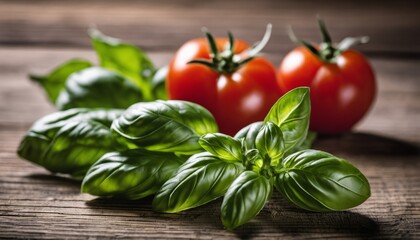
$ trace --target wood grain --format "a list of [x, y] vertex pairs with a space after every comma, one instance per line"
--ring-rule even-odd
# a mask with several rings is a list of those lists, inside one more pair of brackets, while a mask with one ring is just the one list
[[420, 35], [412, 33], [420, 24], [420, 5], [418, 1], [353, 1], [349, 2], [319, 1], [315, 4], [311, 1], [276, 1], [272, 0], [212, 1], [192, 1], [188, 0], [176, 1], [151, 1], [89, 1], [36, 1], [16, 1], [0, 1], [0, 44], [16, 46], [72, 47], [90, 47], [90, 42], [86, 32], [89, 27], [95, 26], [109, 34], [139, 45], [146, 50], [175, 50], [174, 46], [178, 46], [191, 38], [202, 37], [201, 29], [204, 25], [217, 36], [225, 36], [227, 31], [231, 31], [238, 37], [251, 42], [257, 41], [262, 37], [266, 24], [270, 22], [274, 25], [273, 34], [266, 51], [282, 54], [293, 46], [286, 33], [286, 26], [292, 25], [299, 37], [313, 41], [319, 41], [319, 32], [316, 22], [316, 17], [319, 13], [326, 21], [336, 42], [348, 36], [370, 35], [372, 43], [358, 47], [369, 55], [418, 57], [420, 53]]
[[[336, 4], [332, 1], [323, 1], [316, 6], [310, 1], [245, 1], [240, 4], [230, 1], [217, 1], [195, 2], [186, 0], [176, 1], [88, 1], [0, 1], [0, 238], [49, 239], [252, 239], [420, 239], [420, 233], [420, 162], [420, 81], [419, 34], [415, 31], [419, 25], [419, 9], [414, 1], [357, 2]], [[372, 44], [359, 48], [369, 54], [378, 79], [378, 94], [374, 107], [352, 133], [332, 137], [320, 136], [314, 144], [314, 148], [328, 151], [350, 161], [363, 171], [371, 183], [372, 195], [365, 203], [349, 211], [330, 213], [311, 213], [294, 207], [277, 194], [254, 220], [234, 231], [225, 231], [220, 221], [220, 199], [202, 207], [176, 214], [162, 214], [151, 211], [151, 198], [135, 201], [116, 199], [99, 199], [80, 192], [80, 182], [52, 174], [40, 167], [19, 159], [15, 153], [21, 137], [36, 119], [55, 110], [47, 100], [39, 86], [27, 79], [27, 73], [43, 73], [70, 58], [79, 57], [97, 61], [94, 53], [88, 48], [89, 42], [84, 30], [91, 23], [97, 23], [100, 28], [110, 34], [124, 38], [145, 48], [157, 66], [163, 66], [169, 61], [176, 48], [188, 38], [199, 36], [201, 26], [206, 25], [218, 34], [224, 34], [228, 27], [244, 39], [258, 40], [267, 21], [275, 23], [274, 42], [270, 43], [266, 56], [277, 65], [286, 51], [291, 47], [283, 31], [283, 23], [292, 23], [301, 37], [317, 39], [314, 23], [316, 12], [320, 12], [328, 22], [337, 40], [347, 34], [354, 35], [369, 33], [372, 37]]]

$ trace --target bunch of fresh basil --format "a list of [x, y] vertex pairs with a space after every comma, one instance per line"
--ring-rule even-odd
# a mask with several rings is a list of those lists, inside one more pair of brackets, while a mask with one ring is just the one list
[[314, 138], [313, 134], [308, 132], [310, 112], [309, 88], [297, 88], [287, 93], [273, 106], [263, 122], [256, 122], [242, 129], [233, 137], [219, 133], [217, 125], [212, 115], [204, 108], [191, 102], [155, 100], [166, 98], [164, 84], [167, 68], [157, 71], [147, 56], [138, 48], [102, 34], [94, 29], [90, 34], [100, 60], [100, 67], [94, 67], [86, 60], [72, 60], [60, 66], [45, 76], [31, 76], [43, 86], [49, 98], [61, 111], [49, 115], [37, 121], [25, 135], [18, 149], [19, 156], [44, 167], [52, 172], [70, 174], [73, 178], [82, 179], [82, 192], [103, 197], [122, 197], [130, 199], [138, 199], [154, 194], [153, 207], [155, 211], [173, 213], [200, 206], [218, 198], [224, 196], [221, 208], [221, 220], [226, 228], [233, 229], [247, 222], [256, 216], [270, 199], [273, 189], [277, 189], [284, 197], [297, 206], [312, 211], [334, 211], [347, 209], [359, 205], [370, 196], [370, 187], [367, 179], [360, 171], [348, 162], [325, 152], [309, 149]]
[[181, 211], [199, 206], [220, 197], [224, 196], [221, 208], [221, 218], [225, 228], [232, 229], [247, 222], [258, 214], [270, 198], [274, 187], [278, 190], [284, 197], [297, 206], [312, 211], [334, 211], [347, 209], [358, 205], [365, 201], [370, 195], [370, 189], [368, 181], [360, 171], [348, 162], [325, 152], [314, 150], [299, 150], [306, 139], [308, 128], [310, 111], [309, 88], [297, 88], [284, 95], [273, 107], [263, 122], [258, 122], [245, 127], [234, 137], [218, 133], [214, 133], [203, 135], [198, 142], [206, 151], [194, 155], [187, 160], [173, 177], [163, 184], [153, 201], [153, 206], [156, 211], [172, 213]]

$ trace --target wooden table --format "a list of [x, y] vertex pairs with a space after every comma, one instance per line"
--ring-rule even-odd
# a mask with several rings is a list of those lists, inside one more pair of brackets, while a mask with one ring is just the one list
[[[245, 238], [300, 238], [321, 239], [354, 238], [401, 239], [420, 238], [420, 171], [419, 165], [420, 125], [420, 10], [415, 1], [359, 1], [337, 5], [336, 1], [324, 1], [315, 5], [309, 1], [242, 1], [238, 4], [225, 1], [208, 1], [201, 3], [194, 1], [81, 1], [0, 1], [0, 238], [102, 239], [107, 238], [190, 238], [194, 239]], [[167, 63], [176, 49], [186, 40], [201, 36], [200, 27], [206, 26], [217, 35], [224, 35], [228, 29], [239, 37], [251, 42], [256, 41], [262, 36], [266, 22], [274, 23], [273, 37], [266, 49], [267, 57], [277, 65], [286, 52], [293, 47], [285, 33], [285, 24], [291, 24], [300, 37], [318, 40], [315, 17], [318, 12], [324, 17], [334, 38], [338, 40], [348, 35], [371, 35], [372, 43], [358, 47], [370, 58], [377, 75], [379, 91], [374, 108], [352, 132], [341, 136], [319, 138], [313, 148], [330, 151], [351, 161], [365, 173], [371, 183], [372, 195], [364, 204], [348, 211], [332, 213], [310, 213], [291, 206], [277, 194], [254, 220], [234, 231], [224, 230], [219, 219], [220, 200], [203, 207], [177, 214], [162, 214], [151, 211], [151, 198], [137, 201], [102, 200], [79, 192], [79, 182], [49, 174], [46, 170], [19, 159], [15, 153], [19, 142], [24, 133], [36, 119], [55, 110], [47, 101], [40, 88], [26, 78], [29, 72], [44, 73], [69, 58], [80, 57], [96, 60], [85, 30], [93, 23], [106, 33], [137, 44], [149, 53], [156, 65], [161, 66]]]

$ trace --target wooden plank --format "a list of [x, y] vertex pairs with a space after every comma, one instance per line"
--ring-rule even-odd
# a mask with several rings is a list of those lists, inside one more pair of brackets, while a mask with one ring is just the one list
[[266, 24], [270, 22], [274, 24], [273, 36], [266, 50], [278, 54], [283, 54], [294, 46], [286, 35], [286, 25], [292, 25], [299, 36], [314, 41], [319, 41], [319, 35], [315, 21], [317, 13], [321, 15], [327, 22], [334, 39], [338, 41], [347, 36], [370, 35], [371, 43], [359, 48], [371, 55], [417, 57], [420, 53], [420, 34], [416, 30], [420, 24], [420, 10], [418, 1], [360, 1], [355, 2], [318, 1], [315, 7], [311, 1], [280, 1], [264, 0], [254, 1], [248, 0], [240, 2], [219, 0], [203, 2], [181, 1], [109, 1], [105, 2], [76, 0], [78, 1], [0, 1], [0, 44], [18, 46], [71, 47], [71, 46], [86, 47], [91, 45], [85, 30], [94, 24], [106, 33], [134, 43], [147, 50], [174, 50], [188, 39], [202, 36], [201, 27], [206, 26], [217, 35], [224, 36], [229, 29], [239, 37], [255, 43], [262, 35]]
[[[276, 194], [259, 216], [248, 225], [233, 232], [224, 231], [219, 221], [219, 212], [220, 200], [200, 208], [178, 214], [159, 214], [151, 211], [151, 198], [137, 201], [111, 200], [98, 200], [86, 195], [77, 194], [78, 188], [76, 184], [67, 184], [67, 180], [45, 176], [43, 180], [32, 175], [25, 176], [21, 178], [36, 179], [34, 183], [21, 183], [17, 186], [2, 183], [1, 190], [15, 194], [13, 199], [3, 199], [3, 191], [1, 201], [5, 203], [0, 206], [0, 213], [2, 217], [0, 224], [2, 228], [1, 236], [6, 237], [11, 236], [48, 238], [107, 237], [122, 236], [132, 238], [144, 237], [155, 238], [188, 238], [207, 239], [211, 238], [262, 237], [274, 238], [283, 237], [298, 237], [311, 236], [315, 238], [367, 237], [416, 238], [415, 221], [419, 217], [418, 200], [414, 197], [419, 189], [417, 176], [411, 175], [416, 171], [411, 167], [406, 166], [401, 170], [408, 170], [410, 177], [404, 178], [404, 182], [395, 181], [395, 174], [384, 178], [379, 173], [386, 174], [385, 168], [371, 165], [371, 171], [364, 169], [371, 181], [373, 191], [371, 199], [359, 207], [350, 211], [335, 213], [310, 213], [293, 207]], [[17, 188], [23, 185], [30, 185], [36, 188], [24, 188], [18, 193]], [[15, 224], [19, 221], [19, 229]]]
[[[219, 220], [221, 199], [199, 208], [177, 214], [162, 214], [151, 211], [151, 198], [135, 201], [116, 199], [99, 199], [79, 192], [80, 182], [49, 174], [46, 170], [18, 158], [15, 152], [21, 138], [28, 127], [38, 118], [55, 110], [47, 101], [39, 87], [29, 81], [26, 76], [28, 72], [43, 72], [71, 57], [83, 57], [95, 61], [94, 53], [90, 50], [37, 48], [0, 48], [0, 102], [0, 238], [12, 238], [75, 239], [86, 238], [109, 239], [118, 238], [220, 239], [250, 238], [273, 239], [283, 238], [338, 239], [342, 238], [411, 239], [419, 238], [420, 198], [419, 154], [420, 138], [418, 123], [420, 119], [420, 88], [417, 78], [420, 74], [419, 59], [371, 59], [378, 76], [379, 90], [376, 105], [354, 132], [340, 136], [319, 138], [315, 144], [315, 148], [328, 151], [349, 160], [362, 170], [369, 179], [372, 189], [372, 197], [357, 208], [348, 211], [332, 213], [311, 213], [292, 206], [278, 194], [274, 194], [273, 198], [257, 217], [248, 224], [233, 231], [225, 231]], [[171, 59], [172, 52], [151, 52], [152, 59], [160, 67]], [[280, 55], [268, 54], [272, 62], [280, 62]]]

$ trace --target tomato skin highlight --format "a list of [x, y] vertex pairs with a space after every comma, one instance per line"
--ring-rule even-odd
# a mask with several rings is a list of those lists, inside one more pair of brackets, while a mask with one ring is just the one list
[[[176, 53], [169, 66], [169, 71], [166, 84], [169, 99], [185, 100], [197, 103], [208, 109], [214, 116], [222, 133], [233, 135], [243, 127], [253, 122], [263, 120], [273, 104], [277, 101], [281, 94], [280, 88], [277, 84], [276, 69], [269, 61], [261, 57], [256, 57], [242, 66], [232, 73], [219, 73], [212, 69], [203, 65], [195, 63], [187, 63], [192, 60], [199, 59], [211, 59], [211, 52], [205, 37], [188, 41]], [[239, 40], [235, 40], [234, 54], [239, 54], [250, 47], [246, 42]], [[222, 51], [224, 46], [228, 42], [228, 38], [215, 38], [218, 50]]]
[[322, 61], [308, 50], [303, 47], [297, 47], [287, 54], [280, 65], [278, 72], [278, 83], [283, 93], [299, 86], [306, 86], [310, 87], [311, 93], [311, 116], [310, 129], [319, 133], [328, 134], [337, 134], [350, 131], [355, 124], [360, 121], [372, 105], [376, 95], [376, 82], [373, 70], [367, 59], [360, 53], [354, 50], [346, 50], [336, 57], [336, 63], [331, 63]]

